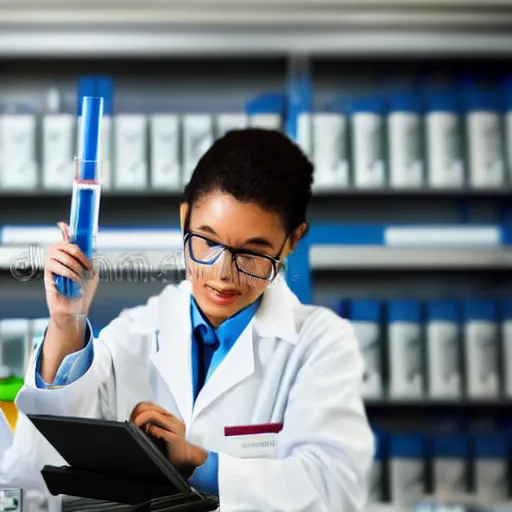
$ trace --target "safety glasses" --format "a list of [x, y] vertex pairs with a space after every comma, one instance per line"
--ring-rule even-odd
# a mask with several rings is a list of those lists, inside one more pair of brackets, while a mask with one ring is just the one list
[[272, 281], [276, 275], [277, 271], [277, 267], [281, 260], [270, 256], [243, 249], [236, 249], [219, 243], [199, 234], [188, 232], [184, 238], [184, 244], [192, 261], [202, 265], [213, 265], [225, 251], [229, 252], [238, 271], [243, 274], [259, 279]]

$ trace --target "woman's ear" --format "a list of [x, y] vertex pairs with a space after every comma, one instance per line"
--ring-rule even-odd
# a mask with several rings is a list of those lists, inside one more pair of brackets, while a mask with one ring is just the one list
[[189, 204], [185, 202], [186, 203], [181, 203], [180, 208], [180, 222], [182, 234], [184, 234], [185, 224], [187, 216], [189, 209]]
[[293, 251], [296, 247], [299, 241], [303, 238], [304, 238], [307, 232], [308, 228], [308, 223], [304, 222], [295, 229], [292, 234], [290, 242], [291, 242], [291, 251]]
[[289, 238], [286, 243], [284, 249], [280, 258], [284, 259], [295, 249], [299, 241], [306, 235], [308, 227], [307, 223], [303, 223], [294, 230]]

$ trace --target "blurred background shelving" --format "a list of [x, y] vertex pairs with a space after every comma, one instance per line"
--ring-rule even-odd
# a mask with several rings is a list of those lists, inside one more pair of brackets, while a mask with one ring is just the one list
[[[77, 103], [91, 81], [102, 82], [100, 93], [106, 95], [111, 126], [109, 148], [110, 185], [102, 191], [100, 251], [120, 273], [101, 286], [90, 317], [97, 332], [123, 308], [140, 304], [166, 284], [156, 277], [164, 260], [169, 283], [182, 277], [178, 208], [182, 188], [194, 157], [189, 148], [195, 127], [186, 117], [201, 114], [204, 144], [220, 135], [218, 115], [239, 116], [230, 123], [276, 126], [298, 141], [315, 162], [333, 161], [331, 154], [318, 158], [310, 141], [329, 139], [326, 129], [315, 140], [314, 115], [333, 113], [337, 127], [344, 126], [343, 142], [330, 141], [331, 148], [345, 147], [338, 176], [348, 171], [346, 182], [331, 181], [319, 166], [309, 216], [311, 231], [287, 264], [287, 282], [303, 301], [326, 306], [351, 319], [370, 347], [361, 344], [369, 367], [382, 369], [381, 395], [365, 397], [368, 415], [378, 435], [377, 468], [382, 470], [372, 489], [372, 501], [411, 506], [425, 492], [435, 492], [435, 457], [469, 460], [464, 490], [478, 494], [478, 460], [510, 460], [511, 390], [507, 380], [512, 364], [505, 356], [511, 341], [509, 301], [512, 297], [512, 144], [508, 130], [512, 130], [512, 2], [505, 0], [357, 0], [274, 0], [133, 2], [129, 1], [0, 0], [0, 337], [9, 348], [3, 352], [4, 364], [28, 357], [34, 333], [40, 333], [47, 314], [40, 270], [45, 245], [59, 239], [58, 231], [41, 229], [67, 219], [70, 201], [69, 187], [44, 186], [46, 161], [44, 123], [58, 118], [68, 129], [57, 129], [63, 160], [54, 162], [71, 173]], [[461, 138], [460, 153], [464, 178], [455, 186], [432, 185], [429, 167], [427, 121], [426, 94], [450, 89], [458, 105], [442, 109], [457, 118]], [[397, 101], [417, 118], [423, 179], [420, 186], [394, 186], [389, 174], [391, 130], [390, 116]], [[381, 186], [356, 186], [353, 115], [368, 111], [377, 116], [385, 180]], [[432, 398], [429, 393], [437, 360], [430, 351], [432, 340], [444, 340], [445, 331], [428, 330], [434, 320], [457, 329], [460, 389], [454, 396]], [[405, 365], [394, 360], [390, 348], [406, 339], [390, 327], [398, 323], [413, 326], [419, 351], [411, 360], [419, 362], [423, 383], [415, 397], [393, 398], [389, 393], [393, 372]], [[484, 322], [498, 386], [482, 398], [468, 396], [473, 321]], [[25, 116], [30, 144], [34, 166], [35, 185], [25, 190], [11, 186], [21, 162], [4, 146], [13, 127], [8, 116]], [[468, 141], [469, 115], [482, 112], [482, 105], [492, 120], [475, 118], [499, 130], [497, 151], [491, 143], [474, 153], [481, 139]], [[416, 461], [421, 482], [417, 495], [397, 493], [390, 480], [398, 478], [393, 461]], [[470, 172], [471, 162], [487, 150], [498, 154], [503, 166], [497, 182], [486, 181], [486, 173]], [[450, 453], [437, 450], [434, 438], [443, 434], [466, 439], [470, 448]], [[456, 301], [457, 317], [433, 317], [426, 313], [433, 300]], [[176, 140], [155, 148], [150, 144], [157, 129], [150, 116], [169, 114], [160, 139]], [[120, 189], [115, 177], [132, 162], [143, 168], [140, 181], [124, 176]], [[138, 149], [128, 153], [121, 134], [137, 131]], [[468, 88], [483, 94], [471, 108], [460, 108]], [[145, 280], [125, 269], [135, 260], [143, 272], [151, 269], [153, 278]], [[126, 229], [139, 231], [141, 244], [126, 244]], [[504, 440], [501, 451], [488, 446], [485, 435]], [[154, 178], [153, 166], [168, 167], [170, 174]], [[401, 314], [391, 317], [391, 304], [401, 299]], [[505, 497], [512, 496], [512, 478], [505, 477], [506, 485]], [[420, 109], [411, 108], [410, 94], [421, 101]], [[158, 230], [154, 238], [146, 237], [147, 230]]]

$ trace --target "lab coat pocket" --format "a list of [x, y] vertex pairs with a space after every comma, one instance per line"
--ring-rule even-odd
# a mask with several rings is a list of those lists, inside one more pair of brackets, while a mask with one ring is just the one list
[[265, 425], [234, 426], [225, 428], [225, 441], [229, 451], [234, 457], [243, 458], [275, 458], [277, 455], [279, 433], [282, 428], [282, 424], [269, 424]]

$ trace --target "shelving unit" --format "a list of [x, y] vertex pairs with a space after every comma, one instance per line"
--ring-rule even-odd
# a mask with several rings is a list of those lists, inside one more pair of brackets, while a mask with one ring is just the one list
[[318, 245], [310, 248], [310, 264], [312, 270], [374, 270], [399, 269], [404, 271], [419, 270], [452, 270], [465, 272], [473, 270], [512, 269], [512, 249], [474, 249], [470, 251], [462, 249], [418, 249], [386, 248], [369, 246]]
[[[12, 5], [0, 0], [0, 98], [5, 102], [29, 102], [42, 113], [46, 89], [58, 86], [65, 111], [76, 113], [76, 79], [84, 74], [112, 74], [115, 93], [114, 112], [240, 112], [247, 100], [265, 91], [286, 91], [288, 74], [300, 61], [308, 63], [313, 87], [313, 108], [321, 107], [334, 95], [402, 87], [426, 75], [455, 76], [472, 73], [495, 77], [512, 70], [512, 1], [488, 0], [484, 6], [477, 0], [247, 0], [236, 2], [217, 0], [207, 8], [201, 0], [182, 2], [93, 0], [73, 2], [54, 0], [50, 7], [34, 0], [19, 0]], [[499, 298], [512, 297], [512, 228], [512, 183], [492, 190], [377, 189], [315, 190], [309, 214], [312, 229], [288, 261], [288, 281], [302, 301], [331, 306], [339, 297], [378, 297], [384, 300], [399, 297], [435, 298], [485, 295]], [[512, 416], [511, 400], [488, 401], [365, 401], [370, 420], [394, 427], [435, 425], [438, 419], [446, 416], [473, 424], [482, 419], [491, 421]], [[177, 229], [180, 190], [149, 190], [137, 192], [103, 190], [100, 229], [117, 227]], [[47, 315], [41, 276], [27, 280], [12, 278], [12, 261], [26, 258], [30, 244], [5, 245], [0, 241], [0, 318], [20, 316], [41, 317]], [[0, 190], [0, 225], [52, 225], [68, 218], [70, 192], [39, 190], [31, 192]], [[104, 325], [124, 308], [140, 304], [167, 285], [160, 279], [132, 282], [113, 279], [100, 285], [91, 314], [95, 326]], [[485, 238], [472, 243], [442, 245], [429, 243], [389, 244], [384, 228], [406, 222], [417, 227], [459, 225], [469, 232], [477, 226], [487, 226]], [[169, 252], [159, 248], [144, 252], [143, 264], [154, 270]], [[103, 251], [111, 262], [122, 262], [127, 253], [113, 248]], [[182, 269], [172, 275], [180, 279]], [[179, 250], [178, 243], [169, 248]]]
[[[286, 89], [287, 73], [300, 61], [308, 61], [313, 85], [313, 105], [321, 105], [335, 93], [348, 93], [411, 83], [411, 75], [478, 72], [494, 75], [505, 72], [512, 56], [512, 11], [509, 1], [488, 1], [484, 10], [470, 0], [425, 2], [401, 1], [331, 1], [320, 4], [312, 0], [290, 1], [245, 1], [239, 5], [220, 0], [209, 10], [200, 2], [148, 2], [142, 10], [135, 2], [77, 2], [72, 5], [56, 0], [50, 6], [28, 1], [14, 4], [0, 3], [0, 58], [3, 68], [0, 96], [6, 101], [29, 100], [41, 110], [45, 91], [50, 86], [60, 87], [65, 110], [75, 113], [77, 76], [88, 74], [112, 74], [115, 82], [115, 112], [189, 111], [194, 110], [213, 112], [239, 110], [245, 101], [261, 92]], [[361, 297], [375, 289], [371, 282], [394, 282], [390, 295], [408, 291], [411, 274], [434, 294], [432, 274], [458, 274], [454, 279], [492, 286], [499, 275], [505, 286], [512, 258], [509, 247], [468, 249], [383, 247], [381, 243], [363, 244], [328, 239], [303, 242], [289, 261], [291, 286], [304, 299], [327, 304], [337, 288], [344, 295], [347, 283]], [[309, 217], [313, 226], [326, 224], [393, 224], [403, 221], [405, 212], [410, 223], [483, 223], [497, 225], [512, 217], [511, 187], [491, 190], [315, 190]], [[103, 190], [100, 226], [177, 227], [180, 191], [151, 190], [136, 192]], [[0, 224], [50, 224], [68, 218], [69, 198], [68, 192], [39, 190], [31, 194], [21, 191], [0, 191]], [[0, 246], [0, 305], [18, 285], [9, 274], [10, 260], [28, 249], [22, 246], [15, 249]], [[153, 266], [162, 255], [158, 253], [147, 255]], [[138, 289], [140, 301], [146, 299], [147, 288]], [[120, 283], [109, 285], [111, 294]]]
[[[318, 199], [333, 198], [345, 199], [356, 198], [375, 198], [380, 199], [388, 197], [393, 198], [426, 198], [437, 199], [450, 198], [454, 199], [473, 198], [487, 199], [492, 198], [498, 199], [502, 198], [509, 199], [512, 203], [512, 188], [508, 187], [501, 188], [473, 189], [468, 187], [457, 189], [442, 188], [394, 189], [390, 188], [372, 189], [355, 188], [313, 189], [313, 196]], [[147, 197], [158, 197], [162, 196], [179, 199], [184, 189], [163, 189], [151, 188], [144, 190], [123, 190], [112, 188], [104, 188], [102, 192], [102, 197], [118, 197], [136, 199]], [[53, 190], [41, 188], [32, 189], [28, 191], [20, 189], [5, 190], [0, 188], [0, 198], [8, 198], [17, 197], [22, 199], [57, 198], [70, 198], [70, 190]]]
[[8, 32], [0, 39], [0, 57], [13, 58], [22, 56], [68, 58], [98, 57], [99, 52], [105, 57], [122, 58], [131, 57], [146, 58], [177, 56], [222, 56], [226, 57], [277, 56], [306, 53], [310, 55], [358, 57], [421, 56], [426, 57], [436, 56], [440, 57], [456, 53], [466, 56], [509, 56], [512, 36], [499, 32], [500, 26], [510, 24], [510, 17], [499, 20], [492, 16], [468, 18], [465, 28], [475, 19], [496, 27], [496, 33], [476, 32], [455, 34], [449, 31], [449, 23], [444, 31], [434, 30], [411, 31], [407, 18], [400, 25], [408, 27], [397, 34], [394, 29], [377, 29], [361, 31], [346, 27], [351, 17], [336, 20], [339, 28], [333, 29], [326, 28], [327, 19], [318, 28], [310, 29], [303, 17], [301, 26], [283, 31], [281, 23], [289, 28], [290, 12], [283, 14], [273, 23], [266, 21], [274, 30], [253, 30], [249, 29], [227, 32], [222, 29], [215, 31], [195, 30], [177, 31], [146, 29], [133, 30], [97, 29], [92, 32], [72, 30], [38, 30], [35, 35], [29, 28]]
[[[302, 244], [302, 251], [308, 255], [306, 265], [313, 271], [364, 269], [383, 270], [390, 269], [415, 270], [506, 270], [512, 268], [512, 228], [495, 226], [423, 226], [405, 225], [393, 227], [374, 225], [317, 225], [313, 224], [309, 235]], [[144, 263], [154, 271], [165, 259], [181, 257], [182, 243], [179, 229], [159, 229], [138, 240], [135, 235], [141, 230], [104, 228], [99, 235], [97, 259], [104, 258], [115, 264], [132, 263]], [[12, 268], [11, 263], [25, 255], [38, 265], [44, 260], [44, 248], [52, 242], [60, 240], [58, 228], [27, 228], [14, 226], [4, 228], [4, 232], [0, 231], [0, 269], [6, 270]], [[295, 260], [292, 256], [289, 271], [294, 273]], [[135, 234], [126, 241], [126, 233]], [[308, 297], [302, 295], [301, 300], [308, 301]]]
[[400, 413], [415, 414], [422, 410], [433, 408], [449, 412], [458, 411], [463, 411], [486, 412], [499, 410], [507, 415], [512, 413], [512, 400], [495, 399], [479, 400], [436, 400], [426, 399], [421, 401], [408, 399], [383, 400], [367, 399], [365, 402], [366, 406], [374, 410], [394, 410], [395, 415], [399, 410]]
[[217, 1], [210, 9], [200, 2], [146, 2], [143, 8], [131, 2], [122, 5], [111, 0], [101, 4], [78, 2], [69, 5], [63, 2], [52, 2], [52, 8], [29, 1], [30, 9], [26, 9], [26, 2], [0, 7], [0, 17], [3, 33], [0, 42], [0, 55], [6, 58], [34, 56], [77, 58], [83, 57], [148, 58], [175, 56], [286, 56], [296, 53], [317, 56], [382, 57], [387, 58], [392, 55], [441, 56], [455, 53], [469, 56], [510, 55], [512, 38], [508, 32], [512, 19], [507, 2], [488, 1], [484, 10], [471, 1], [414, 2], [410, 1], [362, 2], [344, 1], [316, 2], [308, 0], [292, 3], [288, 0], [258, 2], [251, 0], [240, 2]]
[[[3, 69], [0, 94], [4, 101], [29, 100], [41, 110], [46, 88], [56, 85], [63, 93], [63, 108], [75, 113], [77, 76], [88, 74], [112, 74], [115, 82], [115, 112], [195, 109], [213, 112], [240, 108], [246, 100], [264, 91], [285, 89], [287, 74], [298, 57], [309, 62], [314, 91], [313, 104], [320, 105], [334, 93], [368, 90], [411, 82], [410, 76], [439, 70], [441, 74], [474, 71], [492, 75], [506, 71], [512, 55], [512, 10], [509, 1], [488, 1], [484, 10], [473, 1], [330, 1], [319, 4], [313, 0], [244, 1], [238, 5], [220, 0], [209, 10], [200, 2], [147, 2], [143, 9], [134, 2], [67, 2], [55, 1], [50, 5], [29, 0], [15, 3], [0, 2], [0, 57]], [[402, 248], [336, 243], [303, 243], [290, 261], [290, 281], [293, 287], [311, 282], [311, 288], [304, 296], [323, 303], [336, 287], [343, 293], [347, 281], [362, 295], [374, 289], [365, 273], [371, 272], [374, 282], [395, 278], [393, 294], [408, 289], [406, 282], [413, 271], [418, 282], [431, 282], [433, 272], [455, 272], [459, 275], [476, 271], [478, 283], [494, 283], [497, 273], [507, 274], [512, 259], [508, 248], [482, 249], [475, 251]], [[315, 191], [310, 214], [311, 224], [336, 223], [390, 224], [403, 221], [405, 210], [411, 223], [476, 222], [500, 224], [511, 210], [510, 187], [496, 190], [359, 190]], [[150, 190], [141, 193], [107, 190], [103, 191], [101, 226], [178, 226], [179, 191]], [[34, 194], [0, 191], [0, 224], [48, 224], [67, 219], [69, 204], [68, 192], [38, 191]], [[12, 288], [21, 285], [10, 278], [7, 262], [18, 252], [1, 246], [0, 301], [12, 294]], [[140, 300], [146, 299], [146, 288], [140, 287]], [[360, 283], [354, 283], [349, 274], [357, 275]]]

